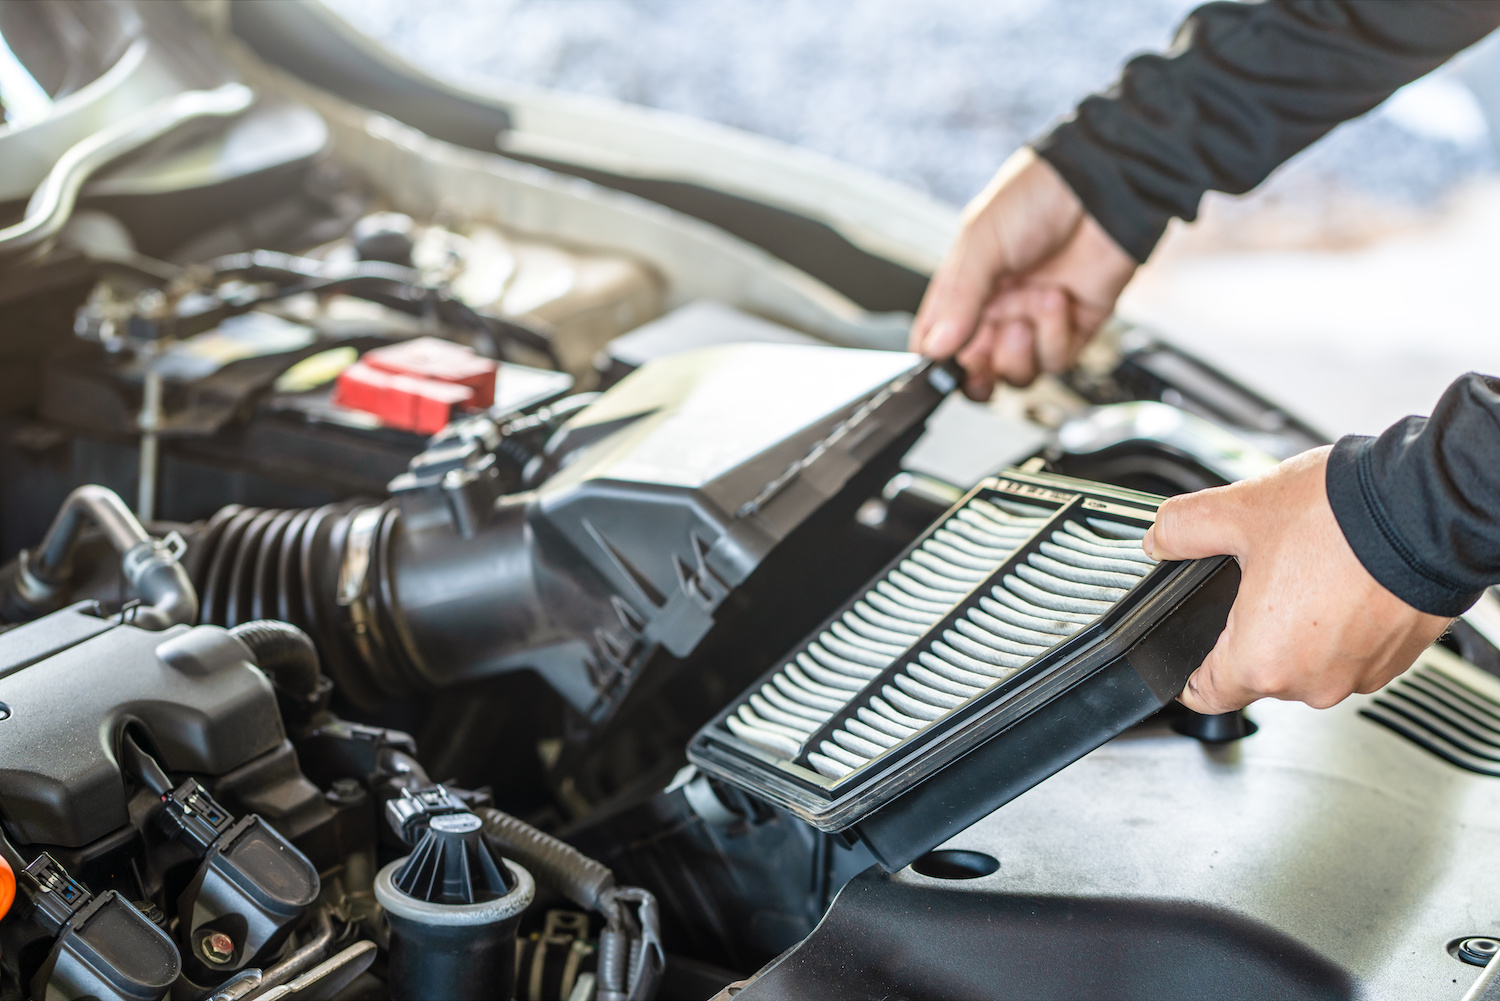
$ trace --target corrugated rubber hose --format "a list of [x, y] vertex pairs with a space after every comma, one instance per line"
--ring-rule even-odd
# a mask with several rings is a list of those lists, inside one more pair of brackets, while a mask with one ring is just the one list
[[[512, 816], [490, 807], [477, 810], [484, 823], [484, 830], [509, 855], [541, 879], [552, 884], [577, 903], [604, 915], [607, 923], [599, 942], [599, 1001], [644, 1001], [654, 996], [664, 964], [655, 898], [646, 889], [616, 886], [614, 872], [565, 843]], [[631, 918], [626, 905], [635, 905], [639, 922]]]
[[288, 623], [274, 620], [255, 620], [232, 627], [228, 633], [249, 648], [256, 663], [282, 689], [301, 696], [311, 696], [318, 693], [321, 675], [318, 653], [310, 637], [301, 629]]
[[510, 815], [493, 808], [482, 808], [477, 811], [484, 823], [484, 829], [507, 853], [533, 873], [554, 886], [575, 902], [614, 920], [615, 876], [608, 867], [584, 855], [565, 843]]

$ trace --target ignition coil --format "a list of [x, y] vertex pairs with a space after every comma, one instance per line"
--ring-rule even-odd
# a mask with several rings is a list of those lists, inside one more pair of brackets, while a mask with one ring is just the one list
[[180, 956], [171, 938], [131, 904], [112, 890], [94, 896], [46, 852], [21, 871], [19, 883], [31, 901], [31, 920], [55, 939], [52, 949], [31, 982], [31, 997], [38, 1001], [58, 1001], [75, 998], [95, 998], [104, 1001], [160, 1001], [180, 974]]
[[196, 964], [211, 971], [229, 971], [260, 964], [278, 949], [320, 892], [319, 875], [308, 859], [254, 813], [236, 821], [230, 813], [212, 799], [196, 780], [189, 779], [164, 798], [163, 822], [169, 831], [203, 860], [197, 873], [179, 899], [178, 912], [181, 936]]
[[200, 975], [220, 974], [260, 964], [276, 952], [320, 892], [319, 875], [310, 861], [255, 813], [238, 820], [192, 778], [173, 788], [160, 765], [127, 734], [121, 741], [122, 762], [139, 781], [162, 798], [163, 807], [159, 821], [168, 836], [181, 842], [203, 861], [177, 903], [179, 931], [193, 970]]

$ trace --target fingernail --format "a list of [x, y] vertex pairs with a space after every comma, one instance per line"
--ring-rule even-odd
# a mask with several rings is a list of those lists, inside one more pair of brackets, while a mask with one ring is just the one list
[[943, 320], [936, 323], [930, 330], [923, 345], [923, 352], [929, 355], [941, 357], [950, 354], [957, 345], [950, 345], [948, 341], [955, 340], [953, 321]]
[[1142, 540], [1142, 550], [1150, 557], [1154, 560], [1156, 559], [1154, 545], [1154, 526], [1148, 529]]
[[936, 351], [941, 344], [948, 338], [948, 329], [954, 325], [945, 320], [939, 320], [938, 323], [933, 324], [932, 329], [927, 330], [927, 340], [922, 342], [922, 351]]

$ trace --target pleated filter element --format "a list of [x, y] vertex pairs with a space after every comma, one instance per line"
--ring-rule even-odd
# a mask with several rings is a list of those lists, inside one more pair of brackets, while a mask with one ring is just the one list
[[[702, 768], [802, 816], [825, 830], [843, 830], [967, 751], [1120, 658], [1122, 643], [1139, 641], [1153, 624], [1131, 610], [1169, 608], [1224, 569], [1224, 560], [1157, 565], [1139, 547], [1161, 498], [1060, 477], [1012, 472], [981, 484], [696, 736], [688, 756]], [[1171, 698], [1213, 641], [1201, 627], [1182, 634], [1197, 640], [1171, 657], [1167, 677], [1140, 678], [1129, 704], [1097, 733], [1081, 734], [1084, 752]], [[1221, 593], [1206, 619], [1215, 638], [1228, 612]]]
[[[1097, 518], [1063, 521], [1040, 546], [903, 666], [872, 696], [863, 692], [893, 662], [900, 659], [1023, 544], [1050, 524], [1052, 512], [1029, 503], [975, 496], [956, 510], [931, 534], [725, 719], [728, 729], [747, 742], [795, 760], [804, 760], [821, 774], [838, 779], [863, 766], [1019, 669], [1099, 616], [1144, 577], [1154, 563], [1138, 548], [1145, 529]], [[811, 749], [808, 740], [852, 700], [859, 700], [856, 712]]]

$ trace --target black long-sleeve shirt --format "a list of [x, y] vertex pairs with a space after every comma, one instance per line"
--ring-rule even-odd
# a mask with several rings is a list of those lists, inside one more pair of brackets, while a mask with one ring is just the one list
[[[1083, 100], [1076, 112], [1033, 146], [1073, 188], [1095, 220], [1133, 257], [1144, 262], [1173, 217], [1192, 220], [1205, 190], [1241, 194], [1261, 182], [1273, 169], [1347, 119], [1357, 117], [1500, 25], [1500, 3], [1471, 0], [1288, 0], [1265, 3], [1211, 2], [1190, 14], [1168, 53], [1133, 58], [1112, 90]], [[1500, 581], [1500, 379], [1468, 374], [1449, 387], [1430, 418], [1406, 418], [1377, 438], [1348, 437], [1337, 443], [1328, 463], [1327, 489], [1335, 515], [1356, 556], [1379, 582], [1411, 605], [1432, 614], [1457, 615], [1474, 602], [1485, 587]]]

